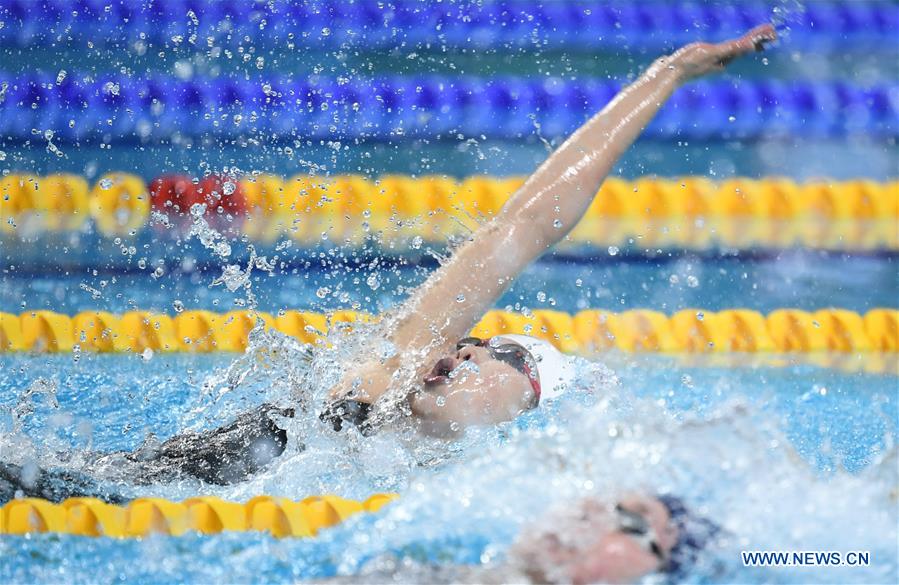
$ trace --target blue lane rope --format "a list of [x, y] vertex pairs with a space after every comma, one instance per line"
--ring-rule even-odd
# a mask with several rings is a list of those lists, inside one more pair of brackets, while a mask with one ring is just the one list
[[793, 46], [872, 44], [894, 42], [899, 28], [899, 4], [866, 0], [819, 0], [804, 3], [803, 9], [785, 13], [784, 3], [773, 0], [744, 0], [726, 5], [689, 0], [648, 1], [614, 0], [562, 0], [540, 3], [506, 0], [485, 0], [481, 2], [436, 3], [423, 0], [316, 0], [301, 2], [283, 0], [231, 2], [203, 0], [0, 0], [0, 17], [7, 25], [0, 29], [0, 46], [64, 45], [69, 42], [81, 47], [87, 39], [102, 45], [139, 42], [170, 43], [179, 36], [186, 42], [194, 36], [201, 51], [208, 36], [220, 43], [240, 44], [247, 35], [255, 43], [278, 43], [292, 41], [320, 46], [394, 47], [400, 44], [476, 48], [534, 47], [535, 39], [546, 48], [602, 49], [641, 48], [654, 49], [688, 42], [700, 36], [720, 38], [764, 21], [787, 22]]
[[[258, 80], [241, 78], [185, 80], [163, 75], [136, 77], [115, 74], [83, 75], [75, 70], [58, 83], [51, 74], [0, 75], [0, 89], [5, 97], [0, 104], [0, 136], [24, 141], [52, 130], [54, 140], [97, 140], [108, 134], [120, 139], [161, 140], [178, 133], [189, 136], [208, 135], [230, 138], [260, 133], [268, 138], [357, 138], [364, 139], [429, 138], [462, 135], [515, 140], [537, 134], [556, 138], [574, 130], [610, 100], [620, 88], [619, 82], [593, 79], [565, 80], [557, 78], [389, 77], [368, 80], [297, 76]], [[889, 81], [863, 88], [843, 81], [718, 80], [697, 82], [678, 90], [645, 134], [655, 139], [756, 139], [774, 135], [822, 138], [860, 134], [880, 139], [899, 135], [899, 82]]]

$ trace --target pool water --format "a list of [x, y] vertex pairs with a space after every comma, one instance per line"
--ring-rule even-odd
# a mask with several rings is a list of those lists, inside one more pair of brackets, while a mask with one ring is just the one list
[[[255, 331], [246, 354], [0, 354], [0, 451], [13, 463], [82, 470], [124, 497], [156, 496], [178, 501], [201, 493], [241, 502], [260, 494], [296, 499], [326, 492], [360, 500], [375, 492], [398, 492], [402, 497], [377, 515], [362, 515], [306, 541], [253, 534], [148, 538], [141, 542], [42, 535], [0, 539], [8, 580], [25, 582], [80, 581], [216, 581], [259, 582], [347, 577], [374, 581], [457, 581], [465, 570], [515, 581], [512, 543], [551, 510], [589, 494], [611, 500], [627, 492], [676, 493], [724, 526], [728, 536], [703, 556], [686, 577], [699, 581], [783, 582], [895, 581], [897, 529], [895, 441], [899, 415], [895, 366], [882, 373], [845, 372], [800, 355], [726, 356], [604, 353], [577, 358], [578, 380], [565, 396], [500, 427], [471, 429], [455, 444], [424, 438], [400, 427], [365, 438], [355, 432], [335, 433], [317, 420], [318, 407], [342, 373], [341, 361], [367, 345], [374, 331], [359, 325], [350, 337], [332, 334], [333, 347], [320, 346], [310, 359], [297, 342], [272, 331]], [[550, 255], [531, 267], [496, 304], [511, 311], [652, 308], [671, 313], [684, 308], [816, 309], [837, 306], [860, 312], [897, 305], [895, 256], [888, 253], [849, 254], [804, 250], [763, 253], [638, 253], [584, 248]], [[4, 272], [2, 302], [17, 312], [46, 308], [59, 311], [148, 309], [170, 314], [187, 309], [225, 310], [254, 306], [274, 314], [295, 307], [325, 311], [345, 307], [377, 313], [393, 307], [437, 265], [439, 254], [398, 254], [376, 259], [336, 247], [327, 253], [298, 250], [276, 269], [252, 271], [247, 287], [214, 286], [226, 265], [208, 253], [202, 265], [189, 249], [150, 270], [112, 265], [91, 270], [79, 256], [69, 269], [38, 273], [27, 262]], [[272, 466], [236, 486], [212, 486], [193, 480], [135, 486], [124, 470], [98, 466], [88, 453], [138, 449], [183, 431], [215, 427], [268, 400], [300, 409], [290, 424], [287, 451]], [[739, 560], [740, 550], [869, 550], [875, 562], [857, 570], [746, 570]]]
[[[895, 307], [899, 298], [899, 275], [894, 254], [841, 254], [810, 250], [794, 250], [757, 254], [727, 255], [714, 251], [707, 254], [665, 253], [653, 258], [642, 255], [623, 257], [617, 252], [594, 248], [587, 254], [551, 254], [530, 267], [495, 304], [499, 308], [553, 309], [573, 313], [590, 307], [617, 311], [649, 307], [669, 314], [685, 308], [716, 310], [747, 307], [766, 313], [779, 308], [794, 308], [812, 311], [833, 306], [863, 313], [875, 307]], [[135, 308], [173, 314], [176, 300], [183, 310], [200, 309], [223, 311], [247, 307], [246, 297], [229, 292], [225, 286], [210, 286], [223, 268], [212, 262], [198, 269], [192, 255], [182, 252], [185, 263], [176, 260], [162, 266], [149, 263], [145, 269], [99, 269], [79, 264], [67, 270], [36, 272], [21, 264], [0, 274], [0, 305], [13, 313], [46, 309], [72, 314], [82, 311], [99, 310], [121, 313]], [[376, 314], [397, 304], [438, 265], [435, 258], [427, 255], [372, 258], [312, 257], [301, 252], [276, 272], [253, 271], [252, 283], [257, 309], [272, 313], [288, 308], [322, 311], [350, 309]]]
[[[0, 583], [519, 582], [513, 543], [551, 521], [547, 513], [591, 495], [611, 502], [627, 492], [674, 493], [723, 527], [725, 535], [682, 576], [649, 576], [646, 582], [753, 583], [899, 583], [899, 371], [894, 353], [880, 373], [864, 369], [860, 355], [627, 354], [617, 350], [576, 357], [577, 380], [564, 396], [497, 428], [474, 428], [453, 444], [422, 437], [401, 426], [364, 438], [354, 431], [335, 433], [316, 417], [345, 360], [378, 343], [369, 327], [358, 323], [353, 334], [310, 352], [276, 332], [254, 330], [247, 353], [0, 353], [0, 462], [82, 470], [125, 497], [156, 496], [176, 500], [207, 494], [242, 502], [262, 494], [297, 499], [326, 492], [360, 500], [378, 491], [401, 494], [377, 514], [359, 514], [311, 539], [279, 538], [256, 532], [117, 540], [54, 534], [0, 537]], [[0, 1], [0, 174], [71, 173], [100, 188], [107, 173], [128, 172], [145, 184], [162, 174], [316, 176], [518, 176], [532, 173], [605, 92], [683, 41], [718, 39], [757, 20], [773, 19], [782, 38], [771, 51], [735, 62], [727, 74], [682, 91], [612, 169], [620, 177], [786, 178], [797, 182], [839, 180], [896, 181], [899, 153], [897, 3], [848, 0], [737, 2], [648, 1], [580, 2], [418, 2], [414, 0], [335, 2], [23, 2]], [[84, 208], [79, 230], [50, 232], [0, 217], [0, 313], [146, 310], [170, 315], [191, 310], [329, 311], [348, 309], [376, 314], [395, 307], [438, 266], [446, 253], [444, 236], [412, 246], [414, 226], [392, 225], [363, 245], [343, 246], [337, 230], [312, 223], [274, 243], [229, 235], [227, 257], [153, 218], [149, 226], [107, 237], [93, 226], [112, 214]], [[823, 240], [802, 236], [806, 248], [774, 249], [775, 240], [736, 244], [710, 223], [691, 227], [710, 237], [710, 246], [685, 251], [656, 224], [628, 242], [583, 245], [591, 236], [567, 243], [531, 266], [495, 305], [513, 312], [650, 309], [661, 312], [840, 308], [862, 313], [878, 307], [899, 308], [899, 253], [869, 246], [896, 225], [891, 214], [885, 219], [814, 224]], [[125, 469], [97, 466], [90, 453], [137, 449], [183, 431], [213, 428], [269, 400], [298, 408], [285, 454], [270, 467], [236, 486], [214, 486], [192, 480], [136, 486]], [[870, 567], [746, 568], [739, 558], [741, 550], [869, 551]], [[246, 271], [252, 253], [278, 260], [231, 289], [219, 282], [235, 262]], [[277, 90], [309, 87], [308, 104], [290, 103]], [[787, 234], [804, 219], [773, 222], [758, 234]], [[436, 87], [474, 87], [470, 96]]]
[[[376, 491], [398, 490], [402, 497], [377, 516], [359, 516], [313, 540], [276, 539], [252, 533], [149, 538], [141, 542], [48, 535], [0, 538], [5, 578], [13, 582], [51, 582], [63, 575], [70, 582], [109, 582], [118, 580], [263, 582], [320, 578], [383, 569], [392, 558], [403, 558], [408, 573], [412, 561], [425, 565], [500, 564], [517, 531], [538, 520], [545, 510], [587, 493], [613, 494], [631, 490], [673, 491], [700, 505], [735, 534], [694, 570], [691, 579], [789, 583], [798, 578], [837, 583], [849, 578], [888, 583], [896, 578], [896, 526], [894, 439], [899, 421], [894, 375], [850, 374], [813, 366], [722, 368], [700, 363], [687, 366], [670, 356], [608, 353], [579, 363], [578, 389], [560, 400], [501, 429], [475, 432], [436, 463], [416, 447], [384, 439], [369, 447], [320, 429], [306, 435], [319, 453], [288, 451], [283, 461], [244, 484], [226, 487], [185, 483], [141, 487], [140, 494], [182, 499], [202, 492], [242, 501], [261, 492], [298, 499], [313, 493], [337, 493], [358, 499]], [[83, 355], [75, 362], [71, 355], [0, 357], [0, 406], [13, 409], [24, 391], [39, 379], [50, 380], [56, 401], [41, 392], [32, 397], [33, 413], [24, 417], [15, 433], [5, 418], [4, 442], [44, 463], [67, 457], [81, 449], [112, 450], [138, 447], [151, 432], [163, 439], [185, 426], [202, 427], [216, 422], [195, 416], [198, 405], [211, 403], [202, 382], [217, 378], [234, 358], [228, 355], [159, 355], [146, 362], [138, 356]], [[866, 569], [740, 571], [739, 549], [871, 550], [874, 562]], [[248, 381], [225, 399], [242, 407], [264, 400], [258, 391], [263, 377]]]

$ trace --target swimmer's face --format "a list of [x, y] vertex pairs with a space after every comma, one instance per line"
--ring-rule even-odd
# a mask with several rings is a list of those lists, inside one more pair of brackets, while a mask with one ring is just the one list
[[[540, 523], [548, 528], [527, 535], [513, 547], [513, 556], [526, 572], [538, 581], [583, 583], [606, 582], [615, 583], [635, 581], [644, 575], [659, 570], [662, 561], [651, 549], [646, 538], [627, 533], [620, 525], [614, 507], [587, 497], [555, 517]], [[627, 496], [616, 502], [621, 508], [644, 519], [650, 528], [649, 537], [654, 539], [662, 556], [667, 559], [677, 540], [677, 528], [671, 523], [667, 510], [657, 498], [641, 496]]]
[[505, 362], [494, 358], [488, 348], [470, 345], [459, 348], [454, 354], [438, 360], [424, 377], [424, 390], [413, 404], [414, 409], [425, 419], [459, 428], [472, 424], [496, 423], [511, 420], [523, 411], [534, 406], [536, 397], [528, 376]]
[[458, 392], [477, 392], [491, 389], [501, 386], [515, 390], [520, 394], [533, 394], [533, 388], [527, 375], [505, 362], [495, 358], [487, 348], [473, 345], [468, 345], [458, 349], [454, 355], [438, 360], [424, 380], [426, 388], [432, 389], [438, 386], [447, 386]]
[[[658, 570], [660, 563], [659, 557], [651, 551], [648, 545], [635, 536], [627, 534], [620, 529], [615, 529], [605, 534], [584, 550], [582, 555], [570, 567], [569, 574], [573, 583], [617, 582], [631, 582], [648, 573]], [[656, 542], [664, 558], [669, 558], [671, 550], [677, 541], [677, 529], [670, 521], [668, 511], [662, 503], [653, 497], [631, 496], [619, 500], [619, 505], [624, 509], [640, 516], [646, 520], [652, 528]]]

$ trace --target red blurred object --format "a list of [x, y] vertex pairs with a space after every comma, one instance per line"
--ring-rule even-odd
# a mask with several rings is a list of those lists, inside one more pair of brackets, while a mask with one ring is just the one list
[[207, 215], [219, 215], [218, 208], [222, 207], [222, 214], [229, 214], [236, 217], [244, 213], [246, 206], [245, 197], [237, 180], [232, 178], [212, 175], [201, 180], [196, 189], [198, 202], [207, 203]]
[[151, 204], [152, 209], [169, 215], [183, 215], [189, 213], [190, 207], [193, 203], [200, 202], [195, 187], [191, 178], [184, 175], [163, 175], [153, 180], [150, 185]]
[[238, 182], [234, 179], [215, 175], [206, 177], [195, 184], [193, 179], [185, 175], [163, 175], [153, 180], [150, 185], [151, 206], [153, 210], [164, 214], [170, 218], [169, 227], [175, 227], [177, 232], [185, 231], [191, 224], [190, 211], [193, 204], [206, 204], [205, 219], [217, 229], [226, 231], [241, 224], [246, 207], [246, 199]]

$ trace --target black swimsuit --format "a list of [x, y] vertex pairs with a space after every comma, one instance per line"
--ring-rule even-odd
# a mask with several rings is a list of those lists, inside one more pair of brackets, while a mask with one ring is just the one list
[[[294, 417], [294, 410], [264, 404], [254, 410], [241, 414], [230, 424], [205, 432], [176, 435], [153, 449], [142, 448], [134, 452], [116, 452], [97, 456], [97, 462], [109, 461], [118, 458], [130, 470], [132, 464], [135, 472], [128, 477], [136, 485], [175, 481], [179, 479], [195, 478], [211, 484], [225, 485], [241, 481], [263, 469], [284, 452], [287, 441], [287, 432], [278, 426], [272, 416], [290, 418]], [[70, 497], [89, 496], [115, 503], [126, 500], [121, 495], [110, 492], [89, 475], [65, 470], [27, 470], [18, 465], [0, 462], [0, 504], [13, 499], [18, 492], [27, 497], [37, 497], [57, 502]]]

